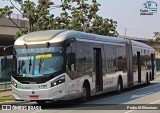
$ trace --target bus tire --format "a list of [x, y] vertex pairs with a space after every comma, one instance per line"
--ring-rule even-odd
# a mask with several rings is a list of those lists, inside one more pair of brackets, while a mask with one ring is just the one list
[[90, 96], [90, 87], [88, 83], [89, 82], [85, 82], [83, 85], [82, 90], [82, 96], [80, 100], [82, 102], [86, 102]]
[[36, 100], [37, 104], [45, 104], [47, 102], [44, 100], [37, 100], [37, 102]]
[[122, 78], [120, 78], [118, 79], [117, 88], [117, 93], [120, 94], [123, 90], [123, 85]]

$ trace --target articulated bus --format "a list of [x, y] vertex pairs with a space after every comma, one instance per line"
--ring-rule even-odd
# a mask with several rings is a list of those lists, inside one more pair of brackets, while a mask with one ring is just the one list
[[86, 33], [77, 31], [67, 30], [49, 30], [45, 31], [33, 32], [26, 35], [22, 36], [15, 41], [14, 48], [14, 68], [12, 76], [12, 88], [13, 96], [15, 100], [28, 100], [35, 101], [38, 103], [49, 101], [68, 100], [80, 98], [85, 101], [90, 96], [98, 95], [104, 93], [112, 91], [117, 91], [119, 94], [123, 89], [132, 87], [142, 84], [148, 85], [151, 81], [155, 79], [155, 50], [151, 47], [145, 44], [131, 40], [120, 38]]

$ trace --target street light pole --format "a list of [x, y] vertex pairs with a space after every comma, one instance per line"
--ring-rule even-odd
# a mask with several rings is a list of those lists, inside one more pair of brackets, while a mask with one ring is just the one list
[[126, 37], [127, 29], [127, 28], [125, 28], [125, 35]]

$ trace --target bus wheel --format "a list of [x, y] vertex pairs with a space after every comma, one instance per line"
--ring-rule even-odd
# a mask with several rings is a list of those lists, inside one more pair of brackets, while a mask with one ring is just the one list
[[79, 100], [82, 102], [86, 102], [90, 95], [90, 89], [88, 84], [86, 83], [84, 83], [82, 90], [82, 98]]
[[118, 94], [122, 92], [123, 88], [122, 78], [121, 80], [119, 77], [117, 87], [117, 92]]
[[37, 100], [36, 102], [39, 104], [45, 104], [47, 102], [44, 100]]

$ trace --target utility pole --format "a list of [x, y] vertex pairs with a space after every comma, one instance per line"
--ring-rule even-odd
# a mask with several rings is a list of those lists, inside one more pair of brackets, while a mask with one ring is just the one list
[[125, 28], [125, 35], [126, 37], [127, 29], [127, 28]]

